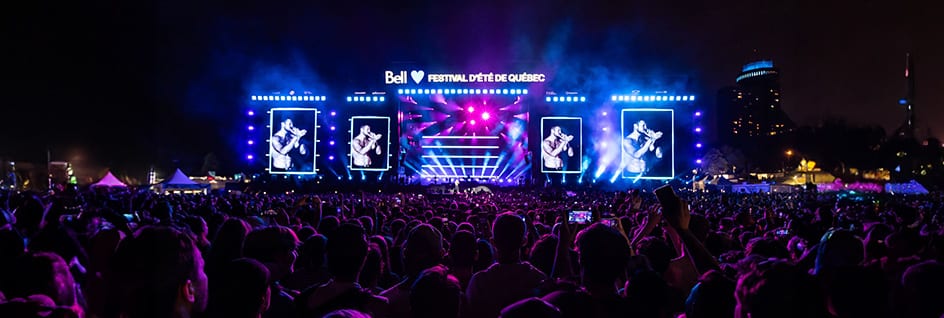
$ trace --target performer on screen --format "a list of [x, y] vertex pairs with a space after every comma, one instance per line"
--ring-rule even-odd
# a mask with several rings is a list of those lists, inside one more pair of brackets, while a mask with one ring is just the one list
[[562, 170], [564, 167], [564, 160], [560, 157], [560, 153], [565, 151], [571, 158], [574, 154], [572, 147], [570, 147], [569, 142], [573, 140], [574, 136], [564, 134], [560, 126], [554, 126], [550, 131], [550, 135], [543, 140], [542, 147], [542, 158], [544, 162], [544, 166], [549, 169], [556, 170]]
[[624, 162], [626, 171], [633, 173], [645, 173], [647, 169], [647, 161], [646, 163], [647, 154], [653, 153], [657, 159], [662, 157], [662, 152], [661, 147], [656, 146], [656, 142], [663, 136], [663, 132], [654, 131], [648, 128], [644, 120], [639, 120], [633, 124], [633, 131], [623, 139], [622, 144]]
[[272, 162], [272, 167], [284, 171], [295, 171], [292, 160], [293, 150], [297, 149], [298, 154], [303, 156], [307, 154], [307, 150], [300, 142], [303, 136], [307, 135], [307, 130], [295, 128], [291, 119], [286, 119], [280, 123], [280, 129], [270, 137], [270, 154]]
[[378, 144], [381, 140], [382, 135], [380, 134], [372, 133], [369, 125], [364, 125], [360, 127], [359, 134], [351, 141], [351, 154], [354, 166], [364, 168], [368, 167], [373, 163], [368, 153], [373, 149], [377, 155], [381, 155], [381, 149]]

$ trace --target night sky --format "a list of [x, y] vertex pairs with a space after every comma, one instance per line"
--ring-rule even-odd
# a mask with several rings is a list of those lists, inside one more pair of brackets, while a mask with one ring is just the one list
[[494, 1], [454, 4], [450, 1], [348, 1], [355, 4], [326, 5], [318, 1], [195, 1], [169, 0], [151, 3], [137, 1], [21, 2], [17, 10], [4, 10], [5, 81], [0, 129], [0, 157], [42, 162], [49, 147], [54, 160], [71, 160], [122, 169], [144, 169], [149, 163], [177, 165], [198, 170], [206, 153], [215, 152], [224, 164], [235, 161], [246, 98], [250, 93], [294, 89], [350, 91], [363, 88], [380, 89], [381, 71], [398, 62], [408, 62], [440, 69], [501, 71], [514, 65], [533, 65], [563, 78], [598, 87], [658, 88], [684, 83], [707, 103], [713, 103], [717, 89], [733, 84], [742, 63], [761, 58], [772, 59], [782, 71], [783, 108], [799, 124], [810, 124], [827, 117], [842, 117], [855, 124], [878, 124], [891, 132], [905, 119], [896, 101], [906, 93], [903, 75], [905, 52], [913, 52], [917, 66], [919, 134], [944, 137], [944, 22], [940, 1], [643, 1], [639, 2], [569, 1]]

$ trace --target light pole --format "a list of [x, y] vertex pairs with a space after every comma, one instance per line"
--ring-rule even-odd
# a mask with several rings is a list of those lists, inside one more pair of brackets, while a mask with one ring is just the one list
[[786, 166], [790, 164], [792, 156], [794, 153], [795, 152], [791, 149], [789, 149], [785, 151], [785, 154], [787, 158], [786, 161], [783, 166], [783, 172], [785, 175], [786, 171]]

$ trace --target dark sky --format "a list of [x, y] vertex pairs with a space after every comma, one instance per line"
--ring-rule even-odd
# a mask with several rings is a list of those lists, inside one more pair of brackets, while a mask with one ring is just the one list
[[246, 96], [252, 92], [298, 88], [317, 90], [330, 86], [343, 91], [376, 84], [383, 69], [395, 62], [406, 61], [449, 69], [483, 69], [494, 71], [522, 63], [603, 86], [626, 87], [645, 82], [670, 85], [681, 77], [707, 103], [713, 103], [716, 90], [733, 83], [742, 63], [759, 58], [772, 58], [782, 72], [783, 107], [794, 120], [804, 125], [828, 117], [843, 117], [856, 124], [878, 124], [891, 132], [905, 117], [895, 102], [904, 95], [904, 52], [913, 52], [917, 64], [919, 128], [944, 138], [944, 46], [944, 21], [939, 1], [817, 1], [580, 1], [488, 1], [471, 3], [446, 1], [344, 1], [351, 3], [330, 5], [317, 1], [90, 1], [66, 3], [26, 2], [16, 10], [4, 10], [6, 52], [0, 131], [0, 155], [19, 160], [43, 160], [47, 146], [58, 160], [78, 159], [106, 166], [136, 167], [179, 159], [181, 165], [198, 168], [203, 155], [212, 151], [226, 157], [240, 141], [231, 131], [239, 129]]

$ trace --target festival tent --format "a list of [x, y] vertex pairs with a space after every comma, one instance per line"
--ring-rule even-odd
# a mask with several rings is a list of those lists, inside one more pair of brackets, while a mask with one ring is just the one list
[[928, 194], [928, 190], [922, 185], [914, 180], [909, 181], [911, 182], [903, 183], [889, 183], [885, 184], [885, 191], [891, 194], [900, 194], [911, 195]]
[[168, 192], [175, 193], [207, 193], [210, 186], [209, 184], [204, 184], [198, 183], [192, 180], [179, 169], [177, 169], [173, 175], [165, 182], [161, 183], [159, 192], [167, 194]]
[[119, 180], [109, 171], [102, 179], [95, 183], [90, 186], [94, 188], [103, 187], [126, 187], [128, 186]]

